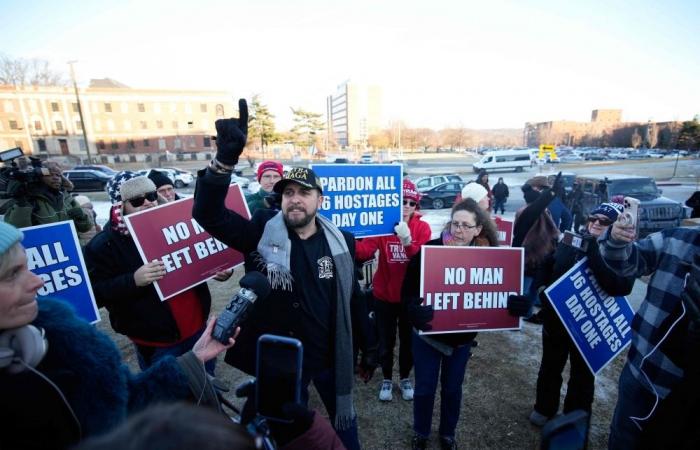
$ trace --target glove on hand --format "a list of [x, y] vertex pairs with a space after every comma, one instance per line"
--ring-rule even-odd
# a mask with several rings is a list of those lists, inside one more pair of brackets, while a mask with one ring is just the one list
[[432, 330], [432, 325], [428, 324], [433, 320], [434, 312], [432, 305], [422, 305], [423, 298], [418, 298], [416, 301], [410, 304], [407, 309], [407, 314], [409, 319], [414, 327], [422, 331], [428, 331]]
[[562, 172], [560, 171], [555, 178], [552, 184], [552, 190], [556, 193], [561, 191], [564, 187], [564, 183], [562, 179]]
[[248, 128], [248, 111], [246, 99], [239, 99], [239, 118], [221, 119], [217, 120], [215, 124], [217, 135], [216, 141], [217, 145], [216, 159], [223, 164], [233, 166], [237, 163], [240, 155], [246, 145]]
[[522, 295], [508, 295], [507, 307], [508, 313], [512, 316], [518, 317], [522, 317], [526, 316], [531, 306], [529, 297]]
[[70, 218], [74, 220], [79, 219], [83, 219], [85, 215], [84, 210], [79, 207], [75, 207], [68, 210], [67, 209], [67, 214]]
[[406, 222], [402, 221], [395, 225], [394, 230], [401, 242], [403, 246], [409, 246], [412, 241], [410, 230]]

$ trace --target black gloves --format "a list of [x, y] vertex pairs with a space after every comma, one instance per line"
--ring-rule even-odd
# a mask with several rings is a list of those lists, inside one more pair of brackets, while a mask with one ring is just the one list
[[432, 325], [428, 324], [433, 320], [433, 313], [434, 313], [432, 305], [422, 305], [423, 298], [417, 298], [409, 303], [407, 309], [407, 315], [409, 320], [416, 329], [423, 331], [428, 331], [432, 330]]
[[248, 111], [246, 99], [239, 99], [239, 119], [220, 119], [215, 122], [217, 134], [216, 142], [217, 146], [216, 160], [225, 165], [233, 166], [238, 163], [238, 159], [246, 144], [248, 128]]
[[555, 178], [552, 184], [552, 188], [551, 188], [553, 192], [558, 193], [562, 191], [564, 187], [563, 181], [562, 178], [562, 172], [560, 171]]
[[508, 295], [507, 307], [508, 313], [512, 316], [518, 317], [522, 317], [526, 316], [531, 307], [531, 303], [529, 297], [524, 295]]

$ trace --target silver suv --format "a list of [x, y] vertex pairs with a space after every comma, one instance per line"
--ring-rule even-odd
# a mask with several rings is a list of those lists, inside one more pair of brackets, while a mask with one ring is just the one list
[[424, 191], [440, 184], [448, 182], [462, 182], [464, 181], [460, 176], [456, 175], [436, 175], [434, 176], [426, 176], [418, 178], [415, 182], [416, 188], [419, 191]]

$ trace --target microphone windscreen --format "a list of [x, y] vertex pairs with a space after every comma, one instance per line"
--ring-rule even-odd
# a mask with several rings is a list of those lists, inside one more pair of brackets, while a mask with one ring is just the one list
[[269, 295], [271, 288], [269, 281], [263, 274], [257, 271], [251, 271], [243, 276], [240, 281], [240, 286], [253, 291], [258, 297], [258, 299], [264, 299]]

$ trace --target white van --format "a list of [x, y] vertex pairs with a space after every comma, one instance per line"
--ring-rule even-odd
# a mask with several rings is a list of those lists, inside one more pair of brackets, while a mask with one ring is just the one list
[[522, 172], [524, 168], [531, 168], [531, 153], [527, 150], [519, 150], [515, 151], [509, 151], [487, 152], [483, 156], [479, 161], [473, 164], [473, 170], [477, 173], [482, 170], [490, 171], [501, 170], [513, 170], [517, 172]]

